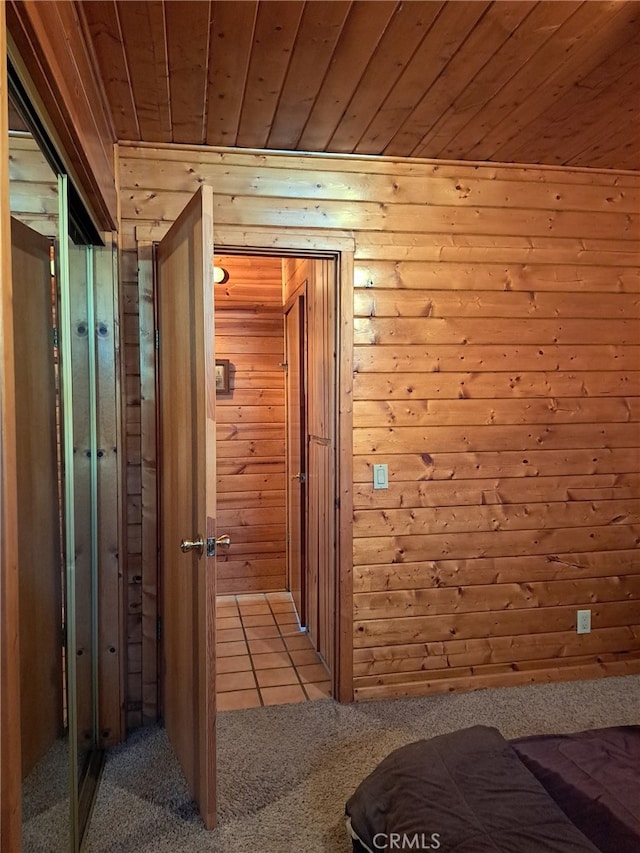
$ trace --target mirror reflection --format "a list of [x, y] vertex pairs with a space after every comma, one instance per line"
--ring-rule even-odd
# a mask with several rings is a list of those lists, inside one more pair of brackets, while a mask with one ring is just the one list
[[23, 850], [78, 851], [95, 789], [97, 743], [96, 730], [96, 625], [97, 455], [95, 391], [95, 323], [92, 317], [92, 246], [75, 245], [68, 235], [67, 179], [50, 168], [18, 105], [10, 103], [10, 184], [18, 472], [18, 575], [19, 581]]

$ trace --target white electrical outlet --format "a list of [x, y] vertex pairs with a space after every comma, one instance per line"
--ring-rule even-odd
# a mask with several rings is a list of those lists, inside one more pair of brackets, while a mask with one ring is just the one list
[[591, 610], [588, 609], [584, 610], [578, 610], [577, 613], [576, 629], [578, 634], [585, 634], [591, 632]]

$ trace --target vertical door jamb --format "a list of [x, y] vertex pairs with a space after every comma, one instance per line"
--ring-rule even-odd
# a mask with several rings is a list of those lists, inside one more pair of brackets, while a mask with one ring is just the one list
[[[7, 64], [5, 60], [0, 71], [0, 206], [0, 377], [0, 793], [0, 851], [21, 851], [21, 761], [18, 576], [18, 535], [14, 353], [11, 257], [7, 89]], [[5, 9], [3, 3], [0, 12], [0, 49], [6, 57], [6, 30]]]
[[[306, 327], [305, 316], [306, 294], [302, 287], [292, 296], [293, 302], [285, 307], [284, 323], [286, 370], [285, 376], [286, 388], [285, 400], [287, 449], [286, 454], [287, 569], [287, 581], [301, 627], [308, 624], [306, 565], [306, 478], [307, 470], [306, 447], [306, 412], [305, 343]], [[291, 537], [294, 489], [298, 491], [297, 511], [298, 517], [295, 521], [297, 536], [292, 544]], [[297, 410], [297, 431], [291, 430], [293, 408]], [[294, 561], [291, 557], [294, 545], [297, 552], [297, 563], [293, 577]], [[294, 452], [291, 446], [292, 441], [297, 445]]]

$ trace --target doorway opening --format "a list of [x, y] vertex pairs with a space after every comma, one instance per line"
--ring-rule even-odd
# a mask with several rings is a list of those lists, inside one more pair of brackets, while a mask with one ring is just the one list
[[[261, 686], [295, 686], [299, 700], [334, 693], [337, 579], [336, 564], [336, 427], [337, 393], [336, 340], [337, 266], [335, 257], [287, 255], [216, 248], [215, 264], [226, 272], [215, 289], [215, 356], [224, 379], [216, 396], [217, 442], [217, 530], [229, 535], [231, 546], [219, 552], [217, 561], [219, 680], [243, 686], [247, 700], [259, 704], [270, 696]], [[231, 650], [250, 655], [245, 675], [224, 680], [223, 673], [233, 669]], [[286, 701], [295, 701], [293, 689], [272, 692]], [[262, 673], [260, 663], [271, 664], [281, 672]]]

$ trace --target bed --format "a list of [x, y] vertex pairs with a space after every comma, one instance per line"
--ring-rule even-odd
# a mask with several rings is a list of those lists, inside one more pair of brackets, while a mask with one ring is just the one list
[[636, 853], [640, 850], [640, 726], [613, 727], [565, 735], [534, 736], [507, 741], [496, 728], [478, 725], [404, 746], [388, 755], [360, 785], [346, 804], [347, 827], [356, 853], [398, 850], [438, 850], [442, 853]]

